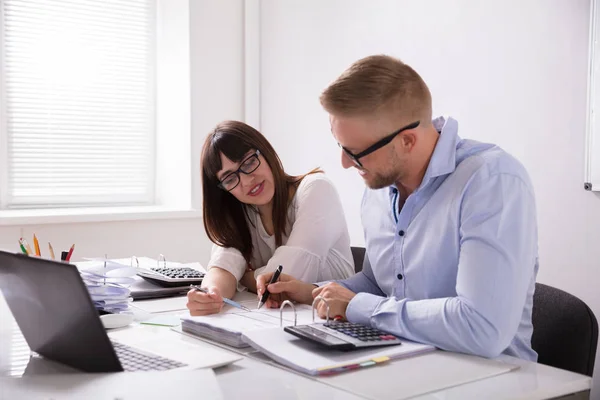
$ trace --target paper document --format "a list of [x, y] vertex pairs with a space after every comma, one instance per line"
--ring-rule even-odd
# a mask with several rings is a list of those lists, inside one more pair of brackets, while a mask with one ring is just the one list
[[377, 347], [361, 350], [343, 351], [327, 349], [306, 340], [300, 339], [276, 327], [267, 330], [249, 331], [243, 334], [244, 340], [257, 350], [265, 354], [278, 362], [295, 370], [311, 375], [327, 375], [357, 368], [371, 366], [377, 363], [424, 353], [436, 350], [433, 346], [402, 340], [402, 344], [395, 346]]
[[201, 397], [208, 399], [223, 399], [222, 393], [212, 369], [200, 369], [191, 371], [171, 371], [111, 373], [102, 373], [86, 374], [82, 373], [27, 376], [19, 378], [0, 378], [0, 398], [40, 400], [44, 399], [65, 400], [77, 400], [81, 399], [92, 400], [121, 399], [130, 400], [165, 399], [169, 398], [178, 399], [198, 398], [198, 393], [201, 392]]
[[132, 303], [132, 307], [139, 309], [148, 313], [170, 312], [187, 310], [187, 297], [183, 296], [184, 297], [173, 297], [157, 299], [143, 300], [137, 300]]
[[[197, 317], [187, 316], [182, 317], [182, 331], [203, 337], [238, 348], [249, 347], [242, 337], [243, 333], [259, 329], [279, 327], [281, 322], [283, 326], [294, 325], [294, 312], [291, 307], [285, 307], [280, 317], [280, 309], [269, 309], [264, 307], [257, 311], [257, 301], [253, 299], [239, 302], [252, 310], [250, 312], [231, 307], [218, 314]], [[295, 304], [296, 324], [312, 324], [312, 309], [309, 305]], [[319, 317], [315, 315], [316, 321], [321, 321]]]

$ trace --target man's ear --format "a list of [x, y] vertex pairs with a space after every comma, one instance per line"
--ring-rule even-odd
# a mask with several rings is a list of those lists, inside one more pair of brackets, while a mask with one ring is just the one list
[[406, 131], [408, 132], [403, 132], [400, 139], [402, 144], [403, 149], [408, 152], [410, 152], [414, 147], [417, 141], [417, 137], [415, 133], [411, 131]]

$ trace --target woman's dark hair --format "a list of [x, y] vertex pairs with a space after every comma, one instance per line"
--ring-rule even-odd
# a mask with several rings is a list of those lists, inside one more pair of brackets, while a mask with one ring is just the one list
[[223, 247], [231, 247], [240, 251], [248, 264], [250, 262], [253, 248], [250, 230], [246, 220], [247, 206], [240, 202], [229, 192], [219, 188], [217, 174], [222, 168], [220, 153], [234, 162], [240, 162], [250, 151], [259, 150], [271, 169], [274, 180], [274, 192], [272, 212], [275, 239], [277, 247], [281, 246], [287, 220], [288, 207], [291, 199], [290, 192], [294, 191], [305, 176], [317, 172], [323, 172], [316, 169], [304, 175], [298, 176], [292, 176], [285, 173], [280, 159], [271, 145], [263, 135], [251, 126], [239, 121], [223, 121], [214, 128], [209, 134], [205, 141], [202, 152], [201, 170], [203, 193], [203, 213], [204, 225], [208, 238], [214, 243]]

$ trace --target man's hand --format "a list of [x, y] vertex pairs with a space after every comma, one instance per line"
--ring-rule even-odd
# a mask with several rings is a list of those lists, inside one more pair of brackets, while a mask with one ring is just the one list
[[319, 316], [324, 319], [327, 314], [327, 304], [329, 304], [329, 318], [332, 319], [337, 316], [341, 316], [343, 320], [346, 320], [346, 310], [349, 303], [356, 294], [348, 289], [336, 283], [331, 282], [323, 286], [316, 288], [312, 291], [312, 295], [315, 299], [318, 295], [322, 297], [328, 302], [320, 301], [315, 305]]
[[223, 299], [218, 288], [213, 286], [207, 288], [210, 293], [204, 293], [193, 289], [189, 291], [187, 295], [188, 301], [186, 305], [189, 310], [191, 316], [200, 316], [218, 313], [220, 312], [224, 305]]
[[278, 308], [284, 300], [288, 299], [306, 304], [311, 304], [312, 300], [312, 291], [315, 287], [314, 285], [297, 280], [290, 276], [285, 274], [280, 274], [278, 281], [272, 284], [268, 285], [274, 273], [270, 272], [271, 273], [262, 274], [257, 277], [257, 290], [259, 301], [266, 287], [270, 293], [270, 295], [266, 303], [267, 308]]

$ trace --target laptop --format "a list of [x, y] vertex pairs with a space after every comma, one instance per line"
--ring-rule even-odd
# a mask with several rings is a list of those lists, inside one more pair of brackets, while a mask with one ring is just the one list
[[145, 337], [138, 346], [133, 340], [125, 343], [109, 338], [77, 268], [70, 264], [0, 251], [0, 289], [30, 349], [41, 356], [86, 372], [107, 372], [191, 369], [222, 366], [240, 360], [241, 356], [219, 349], [176, 340], [166, 342], [157, 335], [156, 340]]

